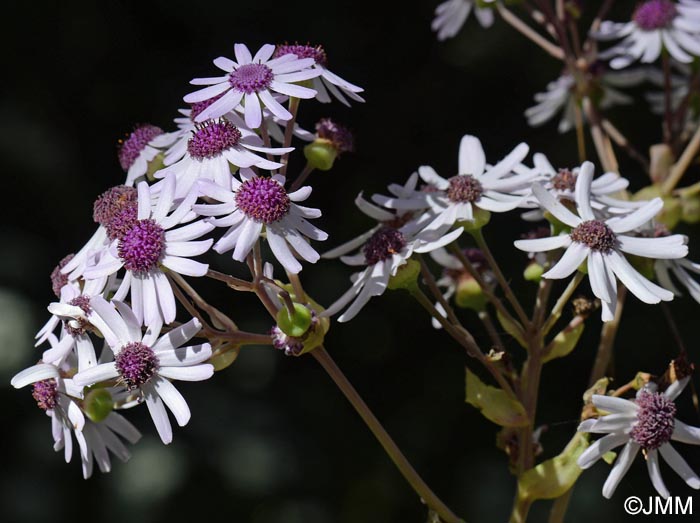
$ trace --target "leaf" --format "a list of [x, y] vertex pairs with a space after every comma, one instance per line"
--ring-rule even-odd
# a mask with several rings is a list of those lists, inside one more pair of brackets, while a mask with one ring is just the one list
[[502, 389], [485, 384], [474, 374], [468, 369], [466, 369], [466, 402], [479, 409], [484, 416], [491, 421], [501, 426], [510, 427], [518, 427], [527, 425], [528, 421], [525, 409], [521, 403], [507, 394]]
[[497, 318], [500, 324], [506, 332], [516, 340], [523, 347], [527, 349], [528, 346], [523, 337], [522, 330], [520, 326], [512, 321], [505, 317], [497, 309]]
[[572, 328], [568, 326], [556, 335], [548, 347], [548, 350], [543, 358], [543, 363], [550, 361], [554, 359], [564, 357], [571, 353], [576, 346], [584, 330], [585, 324], [582, 322]]
[[524, 472], [518, 480], [518, 500], [530, 502], [541, 499], [555, 499], [566, 493], [574, 484], [582, 472], [577, 463], [579, 457], [589, 445], [585, 434], [577, 433], [562, 452], [557, 456], [541, 463], [535, 467]]

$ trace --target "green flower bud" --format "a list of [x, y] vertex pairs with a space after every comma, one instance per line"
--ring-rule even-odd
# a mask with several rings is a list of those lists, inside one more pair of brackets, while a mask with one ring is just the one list
[[280, 309], [277, 315], [276, 319], [278, 327], [288, 336], [297, 337], [303, 336], [308, 330], [311, 325], [312, 319], [311, 311], [306, 307], [299, 303], [294, 303], [294, 312], [292, 315], [286, 306]]
[[470, 233], [478, 231], [489, 223], [491, 215], [489, 211], [473, 206], [473, 220], [464, 220], [456, 222], [456, 227], [462, 227], [466, 232]]
[[541, 277], [544, 272], [544, 267], [536, 262], [531, 262], [526, 268], [524, 272], [524, 279], [527, 281], [531, 281], [536, 283], [540, 281]]
[[83, 402], [83, 410], [91, 421], [98, 423], [105, 419], [113, 410], [113, 400], [109, 391], [103, 388], [96, 388], [91, 390], [87, 393]]
[[633, 195], [633, 201], [639, 201], [650, 200], [656, 197], [662, 197], [664, 204], [663, 208], [655, 218], [658, 222], [663, 224], [670, 230], [676, 227], [682, 216], [682, 210], [681, 203], [678, 198], [662, 195], [661, 188], [655, 185], [651, 185], [642, 189]]
[[156, 172], [164, 168], [164, 153], [158, 153], [147, 165], [147, 169], [146, 176], [148, 181], [152, 182], [156, 180], [155, 175]]
[[695, 196], [683, 197], [682, 196], [680, 201], [681, 205], [682, 215], [681, 219], [686, 223], [693, 224], [700, 222], [700, 196], [694, 195]]
[[315, 169], [322, 171], [327, 171], [331, 169], [338, 154], [336, 147], [330, 141], [323, 139], [316, 139], [315, 141], [309, 144], [304, 147], [304, 154], [309, 165]]
[[455, 295], [455, 302], [458, 307], [471, 309], [478, 312], [484, 310], [486, 305], [487, 301], [482, 289], [476, 280], [470, 276], [463, 276], [457, 283], [457, 287]]
[[405, 289], [410, 291], [411, 289], [415, 288], [418, 276], [421, 270], [420, 263], [414, 260], [410, 259], [404, 264], [398, 267], [397, 273], [389, 278], [388, 287], [391, 290]]

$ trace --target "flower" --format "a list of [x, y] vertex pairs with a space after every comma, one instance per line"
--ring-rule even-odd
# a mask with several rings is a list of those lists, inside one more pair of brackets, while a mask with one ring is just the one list
[[102, 421], [94, 422], [82, 411], [82, 387], [77, 386], [72, 379], [64, 378], [61, 367], [45, 363], [40, 363], [22, 371], [13, 377], [11, 384], [17, 389], [33, 383], [32, 394], [38, 405], [51, 419], [55, 451], [63, 449], [66, 463], [71, 461], [73, 453], [72, 432], [79, 446], [83, 473], [85, 480], [92, 476], [94, 460], [103, 473], [111, 471], [111, 464], [108, 452], [109, 450], [122, 461], [127, 462], [131, 454], [119, 437], [133, 444], [137, 443], [141, 435], [133, 425], [118, 413], [110, 412]]
[[214, 239], [192, 241], [213, 230], [214, 226], [199, 220], [179, 228], [174, 228], [192, 216], [192, 205], [196, 199], [196, 193], [192, 193], [171, 212], [176, 191], [176, 180], [172, 174], [165, 179], [157, 204], [147, 182], [138, 183], [138, 207], [137, 220], [121, 238], [114, 240], [102, 258], [94, 265], [85, 270], [85, 279], [106, 277], [125, 267], [126, 273], [123, 279], [120, 295], [125, 295], [128, 288], [131, 292], [131, 304], [138, 319], [148, 325], [158, 322], [170, 323], [175, 320], [176, 311], [175, 298], [169, 281], [163, 271], [163, 267], [176, 273], [197, 277], [206, 274], [209, 265], [189, 259], [209, 251]]
[[691, 296], [696, 302], [700, 303], [700, 284], [689, 273], [700, 274], [700, 264], [692, 262], [686, 259], [668, 260], [664, 259], [655, 261], [654, 269], [656, 277], [660, 284], [672, 292], [677, 296], [682, 296], [682, 293], [673, 282], [670, 276], [671, 272], [675, 277], [688, 291]]
[[188, 346], [183, 346], [201, 330], [202, 326], [196, 318], [160, 336], [161, 323], [151, 324], [144, 335], [141, 330], [141, 323], [130, 308], [121, 302], [109, 303], [100, 296], [92, 299], [95, 318], [90, 319], [97, 326], [114, 355], [114, 361], [103, 363], [77, 373], [73, 378], [76, 385], [85, 386], [115, 380], [133, 394], [137, 394], [144, 399], [162, 441], [166, 444], [172, 442], [172, 429], [163, 403], [168, 406], [180, 426], [186, 425], [190, 418], [190, 410], [185, 400], [169, 380], [202, 381], [211, 377], [214, 370], [212, 364], [205, 363], [212, 355], [210, 343]]
[[497, 212], [503, 212], [514, 209], [524, 198], [514, 193], [529, 185], [537, 174], [526, 170], [521, 174], [511, 176], [513, 170], [524, 158], [530, 148], [522, 142], [502, 160], [493, 166], [487, 166], [485, 158], [485, 154], [480, 141], [474, 136], [466, 135], [461, 140], [459, 152], [459, 170], [457, 175], [446, 179], [438, 175], [432, 167], [426, 166], [419, 167], [418, 174], [430, 186], [425, 190], [413, 191], [410, 196], [398, 198], [375, 195], [372, 198], [374, 202], [387, 208], [418, 211], [428, 209], [436, 216], [428, 227], [432, 229], [447, 230], [457, 221], [473, 221], [475, 208]]
[[365, 241], [360, 252], [354, 255], [340, 257], [343, 262], [352, 266], [365, 266], [363, 271], [351, 275], [352, 287], [322, 313], [324, 317], [332, 316], [350, 304], [343, 314], [338, 319], [339, 323], [351, 320], [373, 296], [379, 296], [385, 291], [391, 278], [405, 265], [414, 252], [426, 253], [444, 246], [452, 242], [463, 232], [462, 228], [456, 229], [444, 235], [440, 232], [419, 227], [415, 221], [410, 221], [399, 227], [381, 226]]
[[[431, 29], [437, 33], [438, 40], [443, 41], [454, 36], [460, 31], [474, 6], [477, 0], [447, 0], [436, 7], [435, 12], [435, 16], [431, 24]], [[475, 14], [481, 26], [487, 28], [493, 24], [494, 18], [493, 11], [489, 8], [482, 8], [476, 7]], [[486, 3], [494, 1], [492, 0], [485, 0]]]
[[184, 96], [184, 101], [188, 103], [203, 102], [223, 94], [221, 98], [203, 110], [195, 119], [198, 122], [220, 117], [233, 110], [243, 102], [245, 109], [245, 121], [248, 127], [254, 129], [260, 127], [262, 120], [262, 106], [267, 107], [271, 113], [285, 121], [292, 119], [292, 114], [283, 107], [275, 98], [274, 93], [305, 99], [312, 98], [318, 93], [314, 90], [294, 83], [318, 77], [323, 71], [312, 67], [315, 63], [314, 58], [298, 58], [293, 53], [270, 59], [275, 51], [275, 45], [266, 44], [253, 56], [244, 44], [239, 43], [234, 46], [236, 61], [221, 56], [214, 60], [214, 65], [228, 74], [220, 77], [192, 79], [191, 84], [209, 86]]
[[[542, 125], [554, 118], [557, 113], [563, 112], [558, 125], [558, 132], [563, 134], [575, 128], [577, 105], [580, 105], [580, 95], [576, 91], [576, 82], [571, 74], [566, 73], [555, 80], [547, 84], [545, 92], [536, 93], [534, 97], [536, 104], [526, 110], [524, 114], [530, 126], [537, 127]], [[646, 72], [641, 70], [609, 72], [598, 66], [591, 68], [588, 72], [590, 80], [599, 92], [595, 94], [599, 97], [598, 105], [603, 109], [608, 109], [617, 105], [629, 105], [633, 103], [634, 99], [615, 88], [618, 87], [629, 87], [639, 85], [646, 78]]]
[[346, 96], [357, 102], [364, 102], [365, 100], [356, 93], [364, 92], [363, 88], [350, 83], [328, 70], [328, 58], [326, 53], [322, 46], [299, 45], [298, 43], [293, 45], [287, 44], [278, 45], [273, 56], [275, 58], [291, 54], [295, 55], [299, 58], [312, 58], [314, 62], [313, 68], [320, 71], [320, 75], [312, 79], [312, 87], [317, 91], [316, 99], [323, 103], [329, 103], [331, 99], [328, 93], [329, 92], [337, 99], [346, 106], [351, 106], [345, 97]]
[[232, 258], [238, 261], [244, 261], [264, 230], [267, 241], [275, 257], [291, 273], [298, 273], [302, 268], [290, 247], [305, 260], [311, 263], [318, 261], [319, 255], [309, 244], [305, 237], [320, 241], [326, 240], [328, 235], [306, 221], [321, 216], [321, 210], [296, 205], [309, 197], [312, 190], [310, 186], [305, 186], [291, 193], [286, 193], [284, 176], [259, 177], [249, 172], [240, 172], [240, 180], [232, 176], [228, 187], [224, 188], [206, 180], [199, 182], [199, 193], [223, 203], [216, 205], [195, 205], [194, 210], [201, 216], [220, 216], [207, 222], [213, 226], [229, 228], [213, 247], [216, 252], [223, 253], [233, 249]]
[[610, 498], [641, 448], [645, 456], [650, 477], [655, 488], [661, 496], [668, 499], [669, 493], [660, 474], [659, 461], [659, 452], [665, 460], [684, 480], [691, 488], [700, 489], [700, 479], [670, 443], [671, 440], [700, 446], [700, 428], [686, 425], [675, 417], [676, 409], [674, 401], [689, 382], [689, 376], [673, 383], [662, 393], [656, 392], [656, 385], [652, 383], [639, 391], [635, 400], [631, 400], [603, 395], [592, 395], [592, 402], [599, 409], [610, 413], [595, 419], [588, 419], [580, 424], [578, 431], [583, 432], [608, 434], [587, 448], [578, 458], [578, 465], [583, 469], [587, 469], [613, 448], [624, 445], [603, 487], [603, 497]]
[[126, 140], [120, 140], [118, 152], [118, 157], [120, 165], [127, 174], [125, 185], [133, 186], [136, 180], [147, 173], [148, 163], [152, 161], [160, 151], [154, 144], [155, 139], [164, 134], [164, 132], [161, 128], [148, 124], [144, 124], [136, 127]]
[[594, 166], [589, 162], [583, 162], [576, 181], [575, 192], [576, 215], [564, 206], [540, 184], [534, 184], [532, 190], [542, 206], [556, 218], [573, 229], [567, 234], [545, 238], [515, 241], [515, 247], [530, 252], [542, 252], [562, 248], [567, 249], [557, 263], [541, 276], [556, 279], [565, 278], [572, 274], [586, 260], [593, 294], [601, 300], [603, 321], [613, 320], [617, 299], [617, 288], [616, 277], [636, 296], [645, 303], [657, 303], [662, 300], [667, 301], [673, 299], [673, 294], [648, 280], [631, 265], [622, 253], [657, 259], [670, 259], [681, 258], [687, 255], [686, 237], [679, 235], [674, 235], [663, 238], [645, 238], [620, 234], [633, 231], [650, 221], [663, 207], [663, 201], [659, 198], [649, 201], [640, 208], [624, 216], [601, 220], [596, 217], [591, 206], [590, 197]]
[[[186, 151], [181, 159], [172, 165], [157, 172], [154, 177], [163, 179], [174, 173], [177, 180], [176, 199], [184, 198], [199, 179], [209, 179], [223, 187], [230, 186], [231, 167], [240, 168], [256, 167], [269, 170], [280, 168], [282, 164], [254, 154], [260, 152], [272, 155], [279, 155], [291, 152], [293, 148], [278, 148], [264, 147], [262, 139], [253, 132], [245, 127], [243, 121], [235, 114], [230, 113], [224, 118], [195, 125], [187, 142]], [[155, 184], [154, 191], [160, 191], [160, 185]]]
[[668, 0], [648, 0], [638, 5], [633, 13], [631, 21], [624, 23], [603, 22], [595, 36], [599, 40], [612, 40], [623, 38], [623, 40], [600, 54], [601, 59], [611, 59], [610, 66], [614, 69], [624, 68], [639, 59], [642, 63], [651, 63], [658, 59], [663, 47], [674, 59], [684, 63], [690, 63], [694, 56], [700, 56], [700, 3], [696, 0], [682, 0], [678, 3]]

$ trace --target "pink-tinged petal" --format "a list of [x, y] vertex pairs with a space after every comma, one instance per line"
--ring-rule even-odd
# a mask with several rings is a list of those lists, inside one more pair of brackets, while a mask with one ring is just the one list
[[157, 393], [173, 414], [179, 426], [183, 426], [187, 424], [191, 416], [189, 408], [184, 398], [174, 386], [168, 380], [158, 377], [154, 381], [154, 386]]
[[274, 81], [270, 85], [270, 89], [272, 90], [286, 95], [303, 99], [307, 99], [314, 98], [316, 94], [315, 90], [294, 84], [290, 84]]
[[74, 383], [79, 386], [87, 386], [117, 378], [119, 374], [114, 362], [111, 362], [98, 365], [77, 373], [73, 378]]
[[252, 61], [252, 56], [249, 50], [245, 44], [239, 43], [234, 44], [234, 53], [239, 66], [251, 63]]
[[212, 85], [226, 83], [229, 77], [228, 75], [217, 77], [210, 77], [196, 78], [191, 80], [190, 83], [192, 85], [208, 85], [206, 86]]
[[47, 379], [59, 377], [58, 369], [53, 365], [41, 363], [25, 369], [14, 376], [11, 381], [11, 385], [16, 388], [20, 388], [33, 383]]
[[191, 259], [168, 255], [165, 255], [161, 262], [165, 267], [179, 274], [187, 276], [198, 277], [204, 276], [208, 269], [208, 264], [201, 263]]
[[663, 481], [660, 470], [659, 463], [658, 451], [654, 449], [647, 452], [646, 457], [648, 473], [653, 485], [661, 497], [667, 499], [670, 494]]
[[697, 490], [700, 489], [700, 478], [691, 468], [679, 453], [670, 444], [666, 443], [659, 448], [660, 453], [664, 459], [679, 476], [692, 488]]
[[545, 252], [561, 248], [567, 248], [572, 242], [569, 235], [560, 235], [551, 237], [525, 240], [516, 240], [514, 243], [515, 247], [526, 252]]
[[569, 276], [578, 269], [578, 268], [586, 259], [590, 251], [588, 247], [582, 244], [573, 242], [567, 249], [562, 256], [552, 268], [542, 275], [542, 277], [552, 279], [561, 279]]
[[[200, 123], [204, 121], [222, 116], [230, 111], [234, 110], [240, 103], [245, 93], [232, 89], [219, 99], [205, 109], [196, 117], [196, 121]], [[230, 85], [227, 81], [225, 85], [226, 89], [230, 89]], [[214, 96], [210, 96], [207, 100]]]
[[161, 399], [157, 394], [153, 385], [147, 384], [144, 388], [145, 397], [147, 406], [156, 428], [159, 435], [164, 444], [168, 444], [172, 442], [172, 428], [165, 408]]
[[633, 441], [629, 441], [625, 446], [619, 455], [603, 487], [603, 496], [608, 499], [610, 499], [614, 493], [622, 478], [628, 470], [637, 454], [639, 450], [640, 446]]
[[275, 50], [276, 46], [272, 44], [264, 44], [256, 53], [252, 60], [253, 63], [263, 63], [268, 61], [272, 56]]
[[[315, 63], [313, 58], [296, 59], [291, 55], [285, 55], [279, 58], [269, 61], [267, 65], [271, 68], [276, 75], [280, 75], [307, 68], [311, 68]], [[288, 57], [290, 59], [283, 60]]]
[[156, 352], [167, 351], [171, 351], [181, 346], [192, 338], [201, 330], [202, 326], [199, 320], [194, 318], [187, 322], [168, 332], [158, 339], [158, 341], [150, 347]]
[[672, 440], [694, 445], [700, 445], [700, 427], [689, 426], [676, 418], [672, 436]]
[[84, 334], [76, 337], [76, 349], [78, 360], [78, 370], [80, 371], [85, 370], [96, 365], [97, 363], [97, 359], [92, 341], [90, 339], [87, 335]]
[[182, 98], [184, 101], [191, 104], [205, 101], [215, 97], [226, 91], [231, 89], [230, 84], [225, 80], [220, 83], [206, 87], [188, 94]]
[[248, 127], [252, 129], [257, 129], [262, 124], [262, 113], [258, 97], [256, 93], [246, 93], [245, 96], [244, 108], [245, 112], [245, 121]]
[[485, 153], [479, 139], [474, 136], [466, 135], [461, 139], [459, 151], [459, 174], [466, 175], [480, 176], [484, 171], [486, 163]]
[[214, 372], [214, 367], [210, 364], [200, 364], [200, 365], [177, 367], [162, 367], [159, 371], [160, 375], [167, 378], [184, 381], [202, 381], [210, 378]]
[[288, 73], [282, 74], [276, 74], [275, 79], [276, 81], [286, 83], [302, 82], [319, 76], [321, 72], [317, 69], [305, 69], [307, 70], [296, 71]]
[[180, 347], [176, 349], [156, 351], [160, 367], [182, 367], [200, 364], [208, 360], [212, 355], [211, 346], [207, 343], [184, 347]]
[[[222, 56], [213, 60], [214, 65], [220, 69], [224, 71], [229, 73], [233, 71], [238, 65], [237, 63], [230, 59]], [[227, 76], [223, 78], [226, 80], [229, 78]]]
[[264, 104], [270, 111], [274, 115], [282, 120], [287, 121], [292, 119], [292, 114], [279, 103], [272, 95], [268, 90], [263, 90], [258, 93], [258, 95]]
[[364, 92], [363, 88], [353, 84], [335, 74], [327, 69], [323, 68], [321, 74], [323, 78], [332, 84], [339, 87], [345, 91], [347, 91], [350, 93], [357, 93]]

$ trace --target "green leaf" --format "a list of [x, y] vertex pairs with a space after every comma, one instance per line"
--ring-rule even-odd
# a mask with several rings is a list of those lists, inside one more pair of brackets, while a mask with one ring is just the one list
[[549, 343], [548, 351], [543, 358], [543, 363], [547, 362], [554, 359], [564, 357], [571, 353], [576, 346], [584, 330], [585, 324], [582, 322], [572, 328], [567, 327], [557, 334], [550, 344]]
[[510, 320], [504, 316], [497, 309], [497, 318], [500, 324], [506, 332], [516, 340], [523, 348], [529, 348], [523, 337], [522, 330], [519, 325]]
[[576, 461], [589, 444], [585, 435], [577, 433], [572, 439], [562, 453], [551, 459], [543, 462], [531, 469], [524, 472], [518, 480], [518, 500], [530, 502], [541, 499], [555, 499], [566, 493], [574, 484], [582, 472]]
[[479, 409], [484, 416], [491, 421], [501, 426], [510, 427], [518, 427], [527, 425], [528, 421], [525, 409], [521, 403], [501, 389], [485, 384], [473, 373], [466, 369], [466, 402]]

